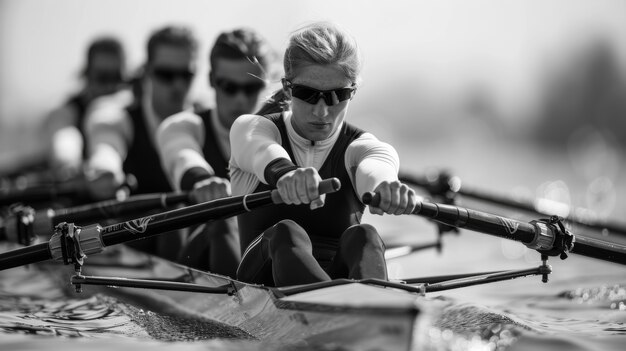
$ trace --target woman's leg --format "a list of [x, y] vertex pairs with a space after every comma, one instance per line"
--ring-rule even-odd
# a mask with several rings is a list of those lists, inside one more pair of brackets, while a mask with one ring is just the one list
[[290, 220], [285, 220], [278, 223], [267, 231], [265, 236], [269, 238], [269, 250], [272, 261], [272, 267], [274, 279], [276, 286], [282, 286], [304, 284], [330, 280], [329, 276], [321, 267], [313, 255], [312, 250], [312, 244], [309, 237], [302, 227]]
[[267, 269], [271, 268], [274, 286], [283, 286], [312, 283], [331, 279], [328, 275], [320, 266], [312, 254], [312, 246], [309, 236], [298, 224], [290, 220], [284, 220], [271, 227], [251, 243], [244, 253], [237, 274], [238, 279], [247, 282], [267, 284]]
[[372, 226], [368, 224], [360, 224], [349, 227], [342, 235], [340, 239], [340, 246], [338, 251], [329, 270], [329, 274], [334, 278], [348, 278], [353, 279], [376, 278], [387, 280], [387, 273], [386, 262], [384, 256], [385, 246], [376, 229]]

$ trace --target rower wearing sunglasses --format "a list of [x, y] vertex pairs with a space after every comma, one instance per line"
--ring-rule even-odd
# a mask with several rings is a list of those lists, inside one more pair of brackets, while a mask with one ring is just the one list
[[[245, 115], [236, 120], [231, 130], [231, 155], [230, 166], [233, 194], [242, 195], [276, 187], [285, 204], [263, 208], [238, 216], [241, 245], [243, 254], [237, 273], [238, 279], [247, 282], [276, 286], [303, 284], [339, 278], [387, 278], [383, 241], [373, 226], [360, 223], [365, 206], [360, 199], [365, 192], [376, 191], [382, 196], [379, 207], [369, 207], [372, 214], [403, 214], [412, 212], [417, 200], [414, 191], [398, 180], [399, 159], [393, 147], [379, 140], [373, 135], [345, 122], [350, 100], [355, 97], [361, 65], [359, 53], [355, 41], [338, 27], [329, 23], [315, 23], [293, 32], [284, 56], [284, 72], [282, 95], [286, 100], [277, 99], [261, 110], [271, 111], [282, 105], [284, 111], [267, 115]], [[319, 180], [337, 176], [342, 183], [339, 192], [320, 196], [318, 190]]]
[[[241, 115], [252, 113], [258, 104], [260, 94], [266, 86], [266, 74], [275, 55], [267, 42], [255, 31], [246, 27], [220, 33], [211, 50], [209, 59], [210, 63], [209, 83], [215, 92], [215, 108], [195, 112], [187, 111], [179, 113], [167, 119], [159, 128], [157, 137], [162, 163], [175, 190], [191, 191], [192, 198], [197, 202], [203, 202], [231, 195], [228, 167], [230, 152], [229, 131], [235, 119]], [[234, 277], [240, 258], [239, 238], [237, 233], [235, 218], [222, 221], [214, 221], [193, 229], [180, 255], [180, 262], [192, 267]]]
[[[193, 107], [188, 98], [196, 67], [197, 43], [195, 36], [189, 28], [182, 26], [167, 26], [154, 32], [150, 37], [147, 44], [147, 58], [143, 74], [134, 81], [132, 102], [124, 104], [119, 103], [119, 99], [112, 98], [102, 102], [88, 114], [86, 131], [89, 135], [91, 155], [89, 161], [90, 188], [95, 198], [112, 198], [128, 174], [133, 174], [138, 184], [132, 194], [168, 192], [172, 190], [166, 175], [162, 168], [156, 145], [156, 129], [166, 117]], [[171, 259], [177, 258], [182, 240], [182, 232], [178, 235], [169, 234], [130, 243], [133, 247]]]

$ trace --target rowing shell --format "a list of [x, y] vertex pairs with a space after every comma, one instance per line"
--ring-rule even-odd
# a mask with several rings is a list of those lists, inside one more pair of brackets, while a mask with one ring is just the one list
[[[112, 255], [103, 254], [90, 257], [83, 267], [82, 276], [72, 278], [72, 282], [85, 283], [93, 275], [110, 277], [133, 278], [96, 283], [98, 285], [115, 285], [119, 289], [108, 289], [106, 293], [114, 295], [123, 301], [141, 308], [148, 308], [159, 313], [182, 315], [215, 321], [237, 328], [264, 342], [311, 347], [380, 350], [411, 350], [423, 298], [419, 292], [410, 292], [392, 287], [384, 287], [377, 284], [340, 280], [327, 283], [304, 285], [278, 289], [244, 283], [220, 275], [204, 272], [140, 253], [123, 246]], [[144, 281], [151, 279], [180, 282], [200, 288], [221, 290], [214, 293], [119, 287], [129, 280], [138, 278]], [[54, 267], [51, 271], [72, 271], [68, 267], [62, 268], [55, 264], [48, 263], [37, 265], [43, 269]], [[87, 290], [102, 291], [102, 287], [82, 285]]]

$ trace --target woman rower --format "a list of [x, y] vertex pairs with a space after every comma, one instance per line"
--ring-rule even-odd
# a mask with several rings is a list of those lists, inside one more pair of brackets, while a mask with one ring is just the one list
[[[267, 115], [243, 115], [236, 120], [230, 132], [231, 151], [230, 170], [233, 195], [241, 195], [273, 188], [277, 189], [285, 204], [256, 210], [238, 217], [243, 256], [237, 272], [238, 279], [247, 282], [276, 286], [303, 284], [339, 278], [372, 278], [387, 279], [383, 242], [374, 226], [360, 223], [365, 205], [359, 200], [365, 192], [375, 191], [382, 195], [379, 207], [370, 207], [370, 213], [399, 215], [412, 212], [416, 203], [416, 196], [413, 190], [398, 180], [399, 158], [393, 147], [380, 141], [374, 136], [345, 122], [348, 106], [356, 91], [361, 65], [360, 56], [355, 41], [335, 24], [323, 22], [306, 26], [291, 35], [284, 57], [285, 77], [282, 81], [285, 101], [274, 101], [285, 106], [285, 111]], [[337, 193], [319, 196], [318, 189], [319, 180], [336, 176], [343, 184]]]

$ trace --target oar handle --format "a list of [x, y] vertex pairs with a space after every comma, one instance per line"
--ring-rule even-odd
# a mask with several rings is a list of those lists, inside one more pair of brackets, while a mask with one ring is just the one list
[[[337, 178], [330, 178], [320, 181], [318, 187], [318, 191], [320, 195], [325, 194], [332, 193], [338, 191], [341, 187], [341, 181]], [[283, 201], [277, 189], [271, 190], [271, 199], [274, 204], [282, 204]]]
[[[362, 202], [367, 205], [369, 206], [378, 207], [380, 204], [381, 198], [380, 193], [372, 192], [367, 192], [363, 194], [362, 198]], [[416, 205], [416, 207], [412, 213], [412, 214], [416, 214], [420, 212], [421, 204], [422, 203], [418, 201]]]

